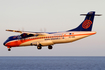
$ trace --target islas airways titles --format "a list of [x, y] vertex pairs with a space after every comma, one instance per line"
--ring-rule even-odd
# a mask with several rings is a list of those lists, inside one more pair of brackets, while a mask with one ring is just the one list
[[91, 11], [86, 14], [82, 14], [80, 15], [86, 16], [83, 22], [77, 27], [73, 29], [65, 31], [59, 32], [29, 32], [25, 31], [11, 30], [7, 30], [5, 31], [16, 32], [20, 33], [20, 35], [14, 36], [7, 37], [9, 38], [3, 43], [5, 47], [6, 46], [8, 49], [8, 51], [11, 51], [11, 48], [14, 47], [29, 46], [37, 46], [37, 49], [42, 49], [43, 46], [48, 46], [48, 49], [52, 49], [53, 48], [52, 45], [62, 43], [66, 43], [75, 41], [95, 34], [97, 33], [92, 31], [92, 27], [94, 19], [94, 16], [101, 16], [101, 14], [95, 14], [95, 11]]

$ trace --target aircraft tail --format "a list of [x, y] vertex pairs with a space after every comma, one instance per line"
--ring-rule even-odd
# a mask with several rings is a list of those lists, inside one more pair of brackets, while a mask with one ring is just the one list
[[66, 32], [71, 31], [91, 31], [92, 29], [93, 22], [94, 20], [94, 16], [102, 16], [98, 14], [95, 14], [95, 11], [90, 11], [92, 12], [88, 12], [87, 14], [82, 14], [80, 15], [86, 16], [84, 20], [78, 27], [71, 30], [69, 30]]

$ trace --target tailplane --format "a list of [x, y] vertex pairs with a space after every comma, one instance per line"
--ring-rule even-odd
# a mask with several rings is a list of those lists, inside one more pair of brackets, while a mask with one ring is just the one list
[[92, 12], [88, 12], [87, 14], [81, 14], [82, 16], [86, 16], [84, 20], [78, 27], [71, 30], [69, 30], [66, 32], [71, 31], [91, 31], [92, 29], [93, 22], [94, 20], [94, 16], [102, 16], [99, 14], [95, 14], [95, 11], [90, 11]]

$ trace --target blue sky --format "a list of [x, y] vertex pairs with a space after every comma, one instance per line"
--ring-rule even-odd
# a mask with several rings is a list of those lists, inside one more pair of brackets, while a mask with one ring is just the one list
[[[104, 13], [105, 15], [105, 8], [104, 10], [105, 4], [105, 0], [0, 0], [0, 40], [0, 56], [105, 56], [105, 18]], [[94, 35], [80, 40], [76, 41], [72, 43], [60, 44], [53, 45], [53, 49], [49, 51], [47, 47], [43, 47], [42, 50], [37, 50], [37, 47], [35, 46], [22, 47], [12, 48], [12, 52], [8, 52], [6, 47], [2, 45], [4, 44], [3, 43], [9, 36], [14, 35], [19, 35], [19, 33], [6, 32], [5, 30], [8, 29], [21, 30], [37, 32], [38, 30], [38, 33], [41, 29], [43, 32], [45, 28], [47, 32], [60, 31], [65, 31], [76, 27], [83, 21], [85, 17], [84, 16], [80, 16], [81, 13], [85, 14], [86, 13], [90, 11], [96, 11], [97, 14], [102, 14], [102, 16], [100, 17], [95, 17], [94, 21], [93, 28], [92, 30], [97, 32], [98, 33]]]

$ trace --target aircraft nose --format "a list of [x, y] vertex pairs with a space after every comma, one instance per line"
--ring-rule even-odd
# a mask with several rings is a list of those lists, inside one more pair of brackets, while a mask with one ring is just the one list
[[7, 42], [7, 41], [6, 40], [3, 44], [5, 47]]
[[3, 44], [5, 47], [6, 42], [4, 42]]

